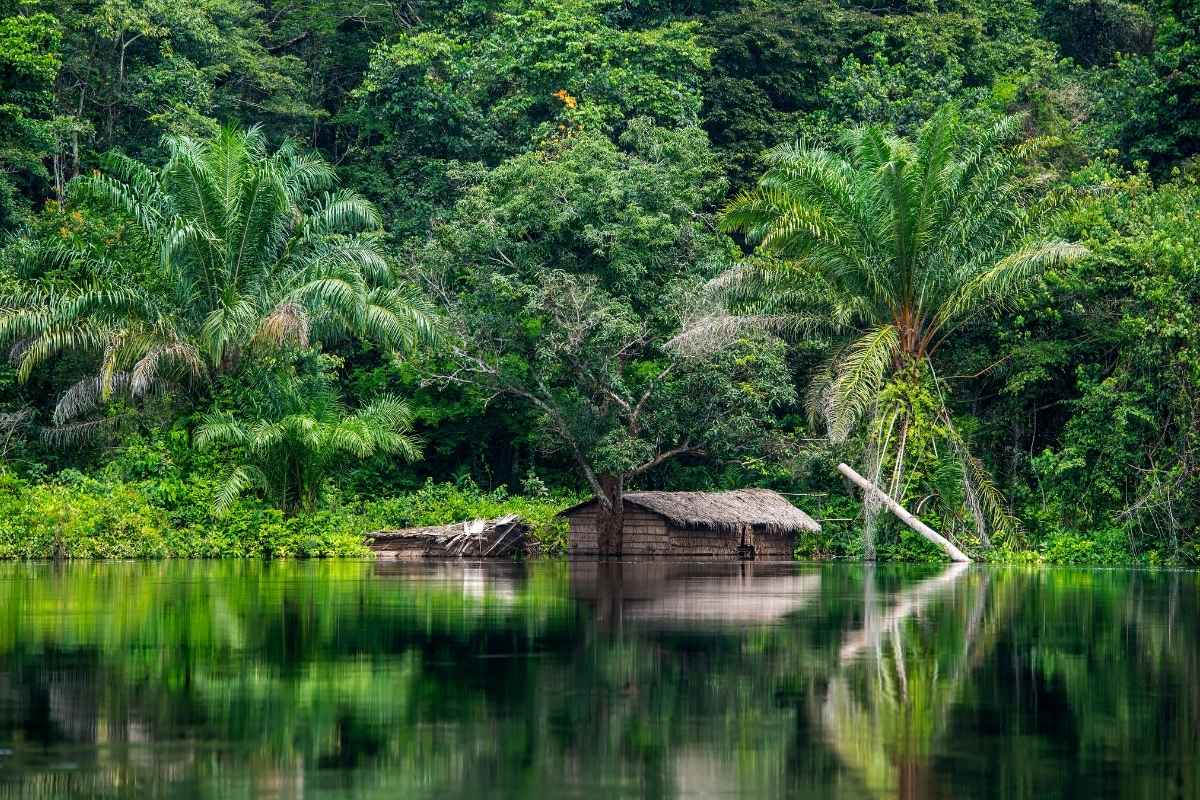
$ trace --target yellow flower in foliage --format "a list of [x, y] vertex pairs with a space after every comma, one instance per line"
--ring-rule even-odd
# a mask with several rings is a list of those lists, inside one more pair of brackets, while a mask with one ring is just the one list
[[553, 93], [553, 96], [559, 99], [568, 109], [572, 109], [576, 108], [578, 103], [577, 99], [565, 90], [561, 89]]

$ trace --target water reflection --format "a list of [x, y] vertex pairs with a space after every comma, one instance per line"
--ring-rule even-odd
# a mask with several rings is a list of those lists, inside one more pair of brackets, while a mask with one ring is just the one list
[[788, 616], [818, 598], [820, 590], [819, 567], [805, 567], [779, 562], [704, 563], [654, 562], [593, 562], [576, 562], [570, 566], [571, 595], [586, 604], [594, 613], [595, 624], [602, 629], [624, 630], [625, 626], [643, 630], [658, 628], [707, 630], [751, 627], [784, 622]]
[[1200, 797], [1200, 659], [1196, 573], [999, 570], [955, 565], [945, 571], [838, 565], [624, 563], [448, 564], [343, 562], [315, 564], [209, 563], [0, 566], [0, 798], [117, 797], [693, 797]]

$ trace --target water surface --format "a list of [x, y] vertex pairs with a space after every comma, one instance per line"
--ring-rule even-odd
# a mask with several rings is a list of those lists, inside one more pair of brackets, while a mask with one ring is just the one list
[[0, 798], [617, 798], [626, 797], [1199, 798], [1200, 791], [1200, 581], [1196, 573], [786, 564], [483, 564], [166, 562], [146, 564], [0, 565]]

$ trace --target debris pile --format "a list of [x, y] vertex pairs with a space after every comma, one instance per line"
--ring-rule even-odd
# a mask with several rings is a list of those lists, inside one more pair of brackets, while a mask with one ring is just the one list
[[535, 556], [537, 544], [529, 535], [529, 525], [515, 514], [492, 520], [474, 520], [440, 526], [378, 531], [367, 535], [367, 543], [380, 559], [461, 558], [475, 559], [480, 558], [497, 559]]

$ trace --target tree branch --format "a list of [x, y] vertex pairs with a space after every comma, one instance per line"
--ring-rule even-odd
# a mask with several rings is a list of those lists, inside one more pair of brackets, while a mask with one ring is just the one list
[[704, 454], [704, 449], [691, 446], [689, 441], [685, 440], [683, 444], [660, 453], [648, 461], [637, 467], [628, 473], [629, 477], [637, 476], [646, 472], [664, 462], [679, 455], [686, 454]]

